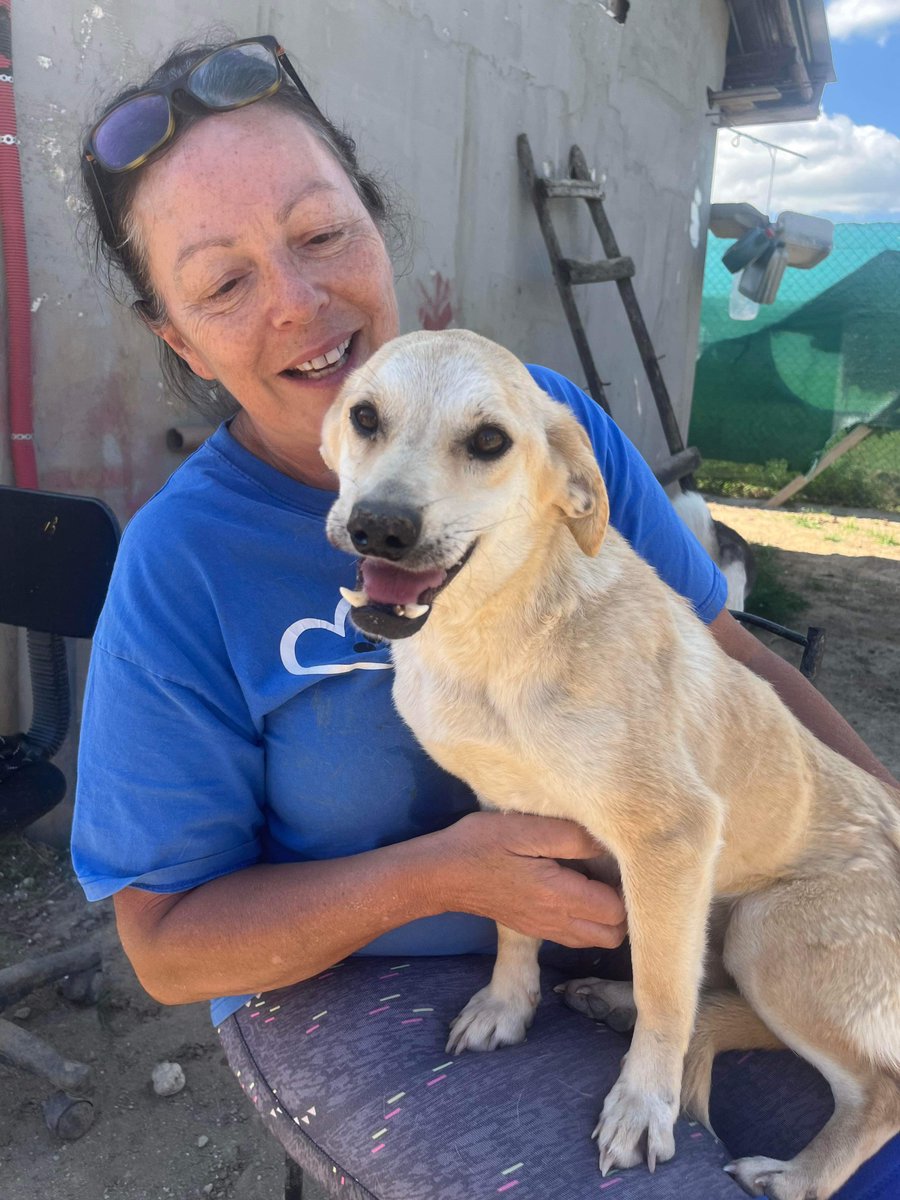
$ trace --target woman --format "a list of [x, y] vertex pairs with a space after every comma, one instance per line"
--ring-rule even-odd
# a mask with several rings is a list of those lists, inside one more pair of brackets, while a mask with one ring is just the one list
[[[354, 1195], [454, 1198], [530, 1184], [534, 1195], [593, 1195], [600, 1183], [587, 1132], [624, 1049], [619, 1035], [569, 1014], [549, 991], [526, 1047], [445, 1062], [446, 1025], [484, 975], [495, 920], [573, 949], [619, 946], [626, 918], [619, 894], [555, 861], [589, 857], [600, 849], [567, 821], [477, 813], [467, 791], [425, 759], [392, 710], [388, 655], [353, 632], [337, 588], [352, 585], [354, 564], [327, 545], [322, 526], [337, 484], [318, 453], [320, 422], [344, 379], [397, 331], [397, 311], [385, 236], [391, 216], [378, 186], [357, 167], [354, 146], [321, 116], [274, 38], [176, 52], [140, 89], [130, 89], [96, 122], [85, 146], [84, 171], [104, 253], [135, 289], [135, 308], [163, 346], [169, 373], [182, 392], [230, 404], [234, 415], [135, 518], [126, 531], [93, 652], [82, 737], [72, 856], [89, 898], [113, 895], [122, 942], [145, 988], [163, 1004], [209, 999], [230, 1062], [262, 1114], [295, 1159]], [[577, 388], [553, 373], [534, 367], [535, 379], [586, 423], [610, 489], [614, 523], [675, 587], [690, 599], [727, 651], [767, 677], [818, 736], [874, 772], [885, 770], [814, 690], [723, 613], [724, 582], [683, 529], [634, 449]], [[637, 1170], [622, 1178], [633, 1197], [736, 1196], [739, 1189], [720, 1169], [729, 1156], [708, 1134], [682, 1126], [677, 1157], [654, 1177]], [[793, 1130], [799, 1147], [824, 1118], [825, 1086], [801, 1064], [793, 1071]], [[783, 1131], [744, 1129], [734, 1152], [790, 1153]], [[769, 1060], [758, 1055], [725, 1089], [733, 1114], [750, 1103], [738, 1093]]]

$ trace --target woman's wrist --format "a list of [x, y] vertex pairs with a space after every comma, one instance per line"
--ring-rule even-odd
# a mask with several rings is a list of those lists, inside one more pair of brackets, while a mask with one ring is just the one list
[[399, 872], [398, 885], [403, 888], [409, 904], [417, 917], [427, 917], [453, 911], [466, 911], [466, 887], [461, 879], [462, 857], [459, 846], [458, 822], [447, 828], [419, 836], [394, 848], [398, 851], [397, 867]]

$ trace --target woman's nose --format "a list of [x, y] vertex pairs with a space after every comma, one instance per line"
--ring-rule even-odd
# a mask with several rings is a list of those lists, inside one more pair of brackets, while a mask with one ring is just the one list
[[299, 268], [296, 262], [286, 261], [277, 265], [270, 284], [272, 290], [271, 305], [273, 323], [278, 327], [309, 324], [314, 321], [328, 301], [328, 291], [319, 280]]

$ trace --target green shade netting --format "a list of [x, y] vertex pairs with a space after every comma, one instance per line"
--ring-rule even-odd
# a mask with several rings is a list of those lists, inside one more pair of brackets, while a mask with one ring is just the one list
[[730, 241], [709, 236], [701, 313], [700, 355], [697, 365], [689, 439], [706, 458], [759, 464], [782, 458], [797, 472], [807, 471], [835, 435], [860, 423], [900, 430], [900, 268], [900, 224], [836, 225], [831, 256], [810, 270], [787, 269], [774, 305], [761, 307], [755, 321], [736, 321], [728, 315], [733, 279], [720, 260]]

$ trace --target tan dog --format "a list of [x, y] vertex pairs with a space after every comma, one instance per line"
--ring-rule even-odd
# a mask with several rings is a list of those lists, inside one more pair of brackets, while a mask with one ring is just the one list
[[[729, 1168], [746, 1190], [783, 1200], [825, 1200], [900, 1127], [900, 796], [816, 741], [784, 707], [770, 686], [724, 654], [691, 610], [607, 523], [607, 494], [586, 436], [571, 412], [545, 395], [513, 356], [474, 334], [411, 334], [384, 347], [353, 377], [325, 421], [323, 454], [340, 475], [342, 489], [327, 522], [332, 542], [362, 557], [360, 587], [346, 594], [360, 629], [393, 639], [396, 706], [431, 756], [470, 784], [489, 807], [572, 819], [612, 849], [619, 865], [629, 917], [638, 1021], [620, 1077], [605, 1099], [597, 1128], [601, 1170], [669, 1159], [683, 1079], [685, 1104], [706, 1120], [712, 1055], [722, 1049], [786, 1044], [816, 1066], [831, 1084], [837, 1109], [825, 1128], [792, 1162], [744, 1158]], [[538, 999], [537, 941], [501, 927], [494, 976], [456, 1018], [450, 1048], [481, 1049], [522, 1040]], [[697, 1008], [712, 906], [719, 912], [726, 968], [739, 989], [708, 995]]]

